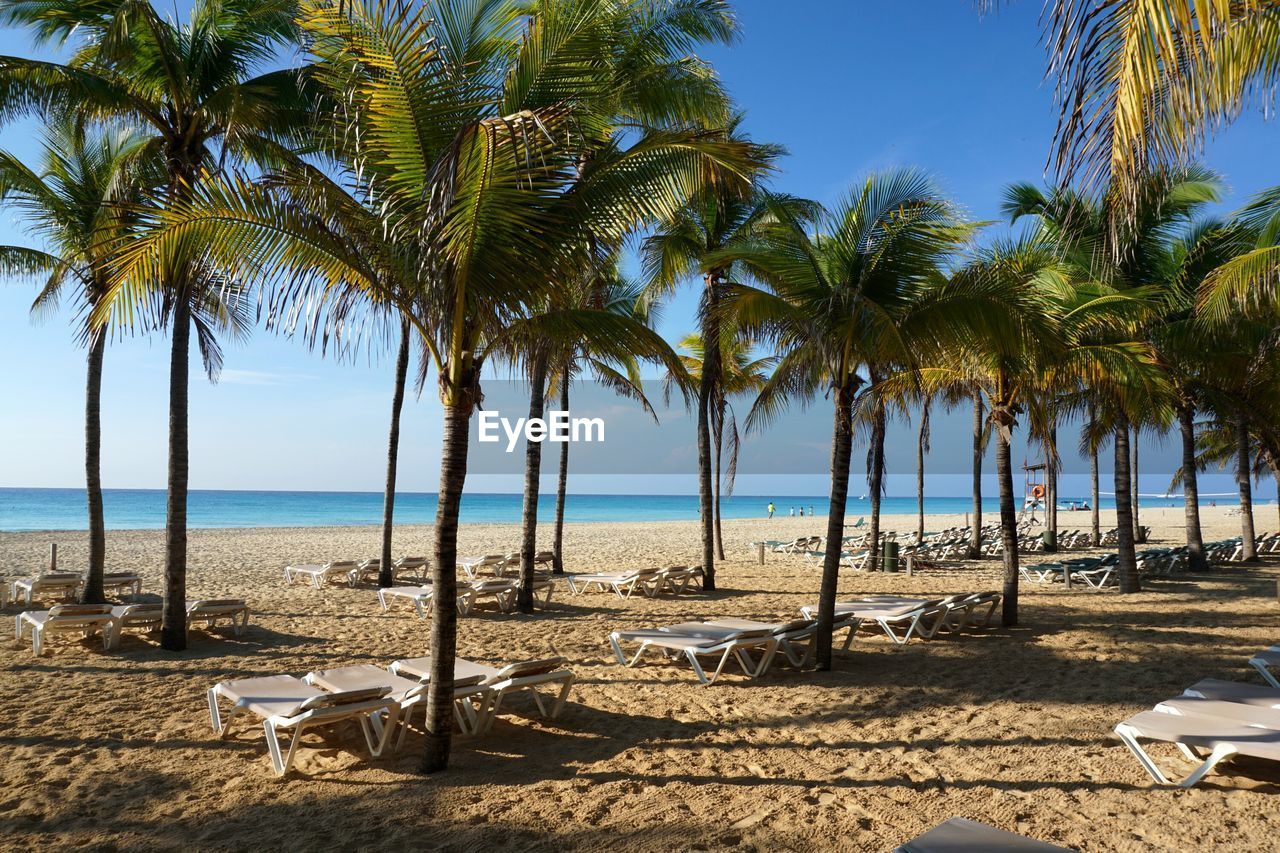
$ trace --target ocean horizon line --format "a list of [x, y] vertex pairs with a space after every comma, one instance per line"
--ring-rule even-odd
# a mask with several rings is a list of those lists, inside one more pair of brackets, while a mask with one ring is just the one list
[[[188, 526], [201, 529], [375, 526], [382, 523], [383, 492], [379, 491], [261, 490], [191, 490], [189, 494]], [[83, 487], [0, 487], [0, 532], [26, 532], [88, 529]], [[699, 512], [698, 494], [569, 493], [566, 503], [565, 522], [666, 521], [697, 520]], [[111, 530], [164, 529], [166, 492], [162, 489], [112, 489], [103, 490], [106, 527]], [[815, 495], [735, 495], [722, 498], [722, 516], [727, 519], [766, 519], [768, 504], [773, 503], [776, 517], [828, 514], [829, 498]], [[460, 524], [504, 524], [520, 522], [524, 497], [516, 492], [468, 492], [463, 497]], [[396, 524], [432, 524], [435, 518], [437, 492], [397, 492]], [[962, 517], [972, 511], [972, 496], [925, 495], [925, 514]], [[917, 496], [892, 495], [881, 498], [882, 515], [914, 515], [917, 511]], [[869, 497], [850, 497], [845, 507], [851, 524], [870, 512]], [[539, 519], [546, 524], [554, 517], [555, 493], [544, 493], [539, 500]], [[1181, 497], [1145, 499], [1144, 506], [1181, 506]], [[993, 495], [983, 500], [983, 515], [998, 511], [998, 499]], [[1098, 503], [1101, 509], [1113, 508], [1114, 502], [1105, 497]], [[1082, 497], [1062, 495], [1061, 502], [1080, 501]]]

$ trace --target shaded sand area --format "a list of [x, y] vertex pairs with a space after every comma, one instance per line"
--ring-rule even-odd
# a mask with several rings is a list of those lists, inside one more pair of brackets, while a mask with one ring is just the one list
[[[488, 663], [563, 654], [580, 678], [566, 710], [555, 722], [507, 714], [483, 740], [457, 742], [451, 772], [431, 780], [414, 774], [423, 740], [415, 731], [399, 754], [370, 764], [355, 730], [299, 751], [298, 771], [282, 781], [273, 777], [259, 727], [220, 743], [210, 731], [204, 691], [217, 680], [389, 660], [426, 652], [427, 625], [404, 610], [381, 614], [373, 589], [284, 587], [280, 568], [287, 563], [371, 555], [377, 549], [377, 528], [191, 531], [191, 596], [243, 596], [255, 610], [243, 640], [193, 632], [190, 650], [179, 657], [131, 637], [117, 654], [63, 639], [40, 661], [7, 641], [0, 652], [0, 845], [13, 849], [55, 845], [110, 849], [443, 848], [453, 850], [884, 850], [956, 814], [1083, 850], [1271, 850], [1280, 836], [1280, 766], [1240, 761], [1191, 791], [1157, 790], [1111, 733], [1113, 725], [1207, 675], [1261, 683], [1244, 664], [1248, 654], [1280, 640], [1276, 557], [1259, 567], [1221, 566], [1205, 576], [1154, 581], [1136, 596], [1024, 585], [1021, 627], [894, 647], [884, 637], [860, 637], [829, 674], [776, 670], [754, 683], [734, 674], [709, 688], [698, 685], [687, 668], [659, 663], [626, 670], [612, 661], [605, 638], [609, 630], [728, 616], [777, 620], [816, 600], [818, 568], [797, 557], [772, 556], [760, 567], [745, 542], [823, 532], [823, 518], [725, 522], [729, 559], [720, 571], [721, 592], [655, 600], [572, 595], [562, 586], [550, 611], [533, 617], [480, 614], [459, 620], [459, 654]], [[566, 554], [571, 572], [697, 561], [695, 523], [569, 524]], [[845, 574], [840, 593], [946, 593], [999, 587], [998, 566], [988, 563], [915, 576]], [[11, 577], [41, 567], [55, 539], [65, 568], [84, 560], [83, 534], [0, 534], [0, 572]], [[149, 592], [159, 592], [162, 531], [109, 533], [109, 568], [143, 570]], [[518, 538], [513, 526], [467, 526], [462, 530], [462, 553], [508, 550]], [[1159, 544], [1179, 542], [1181, 509], [1144, 512]], [[1206, 511], [1208, 539], [1238, 533], [1238, 520], [1219, 508]], [[428, 552], [429, 528], [404, 528], [396, 552]], [[1275, 529], [1275, 506], [1258, 508], [1258, 530]], [[1087, 513], [1064, 514], [1062, 528], [1086, 525]], [[915, 520], [899, 516], [886, 525], [909, 531]], [[929, 529], [960, 523], [955, 517], [937, 517]]]

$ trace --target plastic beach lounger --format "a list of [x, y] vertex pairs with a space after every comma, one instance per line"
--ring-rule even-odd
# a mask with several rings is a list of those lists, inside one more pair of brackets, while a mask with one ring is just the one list
[[[464, 680], [476, 679], [477, 686], [489, 692], [489, 702], [478, 730], [482, 734], [490, 728], [507, 695], [524, 692], [530, 695], [539, 711], [544, 717], [555, 719], [564, 707], [575, 679], [573, 673], [564, 667], [565, 660], [561, 656], [541, 660], [523, 661], [496, 668], [462, 659], [455, 659], [454, 671], [455, 683]], [[430, 655], [417, 658], [397, 660], [388, 668], [394, 673], [425, 682], [429, 681], [431, 661]], [[539, 686], [552, 686], [557, 692], [550, 699], [537, 691]]]
[[358, 570], [359, 566], [355, 561], [334, 561], [324, 564], [309, 564], [285, 567], [284, 576], [287, 583], [291, 584], [300, 579], [308, 579], [316, 589], [322, 589], [324, 585], [335, 580], [340, 580], [348, 585], [352, 584], [352, 572]]
[[14, 602], [22, 601], [26, 606], [31, 606], [36, 598], [58, 597], [66, 599], [74, 596], [80, 589], [82, 578], [77, 572], [50, 572], [36, 576], [14, 580], [11, 587], [11, 597]]
[[187, 602], [187, 623], [200, 624], [209, 629], [216, 627], [218, 623], [224, 620], [231, 626], [236, 637], [242, 635], [247, 626], [250, 610], [244, 599], [205, 599]]
[[[363, 664], [328, 670], [314, 671], [304, 676], [303, 680], [330, 693], [336, 693], [383, 688], [389, 690], [388, 697], [398, 703], [400, 732], [394, 748], [399, 749], [403, 744], [411, 718], [419, 704], [425, 707], [429, 685], [420, 681], [404, 677], [370, 664]], [[476, 687], [483, 677], [474, 675], [468, 678], [455, 679], [455, 717], [461, 731], [468, 735], [476, 735], [484, 719], [490, 699], [486, 690]], [[383, 720], [376, 715], [372, 719], [376, 736], [382, 737]]]
[[98, 633], [102, 635], [104, 651], [110, 650], [115, 644], [117, 620], [109, 604], [95, 605], [64, 604], [55, 606], [47, 611], [27, 611], [17, 615], [15, 619], [15, 638], [20, 642], [29, 628], [32, 641], [33, 655], [38, 657], [42, 654], [45, 642], [54, 634], [78, 634], [85, 637]]
[[[1115, 732], [1151, 777], [1159, 784], [1188, 788], [1194, 786], [1222, 760], [1238, 754], [1280, 762], [1280, 711], [1244, 704], [1183, 696], [1162, 702], [1153, 710], [1140, 713], [1116, 726]], [[1175, 744], [1188, 759], [1201, 763], [1181, 781], [1170, 780], [1141, 745], [1141, 741], [1160, 741]]]
[[[389, 697], [390, 689], [383, 687], [334, 693], [328, 693], [289, 674], [220, 682], [208, 691], [207, 700], [213, 728], [223, 739], [229, 736], [232, 719], [244, 710], [261, 718], [274, 772], [283, 777], [291, 767], [302, 736], [308, 729], [354, 720], [360, 727], [372, 757], [379, 757], [387, 745], [394, 729], [399, 709], [398, 703]], [[293, 732], [287, 751], [282, 752], [279, 736], [285, 729]], [[386, 717], [380, 736], [375, 734], [374, 715]], [[223, 721], [219, 705], [221, 700], [230, 701], [231, 708]]]
[[[428, 584], [421, 586], [410, 586], [382, 588], [378, 590], [378, 596], [383, 612], [388, 611], [392, 602], [398, 599], [407, 600], [412, 604], [418, 617], [423, 618], [429, 617], [434, 601], [434, 588]], [[456, 604], [459, 615], [469, 615], [475, 594], [469, 585], [463, 584], [457, 587], [457, 597]]]
[[[763, 674], [772, 662], [779, 641], [769, 629], [739, 630], [696, 623], [684, 623], [680, 625], [648, 630], [614, 631], [609, 636], [609, 642], [619, 662], [628, 667], [635, 666], [646, 651], [656, 648], [670, 658], [686, 657], [701, 684], [711, 684], [719, 677], [730, 659], [735, 659], [746, 675], [753, 678]], [[714, 671], [708, 676], [700, 661], [699, 657], [719, 655], [719, 659]], [[639, 643], [639, 648], [630, 660], [624, 653], [620, 644], [633, 641]], [[758, 662], [752, 659], [747, 650], [757, 651], [762, 655]]]

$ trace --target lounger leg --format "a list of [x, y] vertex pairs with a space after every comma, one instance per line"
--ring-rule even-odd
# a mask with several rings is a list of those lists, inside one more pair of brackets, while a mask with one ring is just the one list
[[878, 623], [889, 638], [892, 640], [895, 645], [904, 645], [909, 639], [912, 629], [920, 616], [913, 617], [912, 624], [908, 627], [906, 634], [901, 638], [895, 633], [887, 621], [883, 619], [877, 619]]
[[569, 675], [563, 682], [562, 686], [549, 714], [546, 715], [551, 718], [556, 718], [563, 709], [566, 703], [575, 679], [573, 675]]
[[291, 767], [301, 735], [305, 729], [305, 724], [298, 724], [294, 729], [287, 754], [282, 756], [279, 741], [272, 718], [264, 721], [264, 730], [271, 759], [277, 777], [283, 777]]
[[33, 656], [38, 657], [42, 654], [43, 648], [43, 625], [33, 625], [32, 630]]
[[1115, 729], [1116, 734], [1125, 744], [1152, 778], [1159, 784], [1187, 788], [1193, 787], [1221, 761], [1237, 752], [1236, 748], [1229, 744], [1220, 744], [1214, 748], [1200, 766], [1178, 783], [1168, 779], [1138, 742], [1139, 732], [1128, 725], [1120, 724]]
[[1263, 661], [1259, 660], [1251, 660], [1250, 662], [1261, 675], [1271, 686], [1280, 688], [1280, 681], [1272, 674]]
[[687, 649], [685, 655], [691, 664], [700, 683], [705, 684], [709, 684], [713, 683], [722, 671], [727, 661], [732, 653], [732, 649], [726, 649], [722, 655], [719, 663], [715, 671], [709, 679], [701, 666], [694, 649]]
[[212, 727], [215, 733], [222, 734], [222, 727], [217, 699], [217, 688], [210, 688], [207, 692], [207, 699], [211, 722]]
[[634, 664], [634, 660], [628, 664], [627, 659], [620, 646], [618, 637], [614, 634], [610, 634], [609, 641], [612, 648], [619, 663], [629, 667]]

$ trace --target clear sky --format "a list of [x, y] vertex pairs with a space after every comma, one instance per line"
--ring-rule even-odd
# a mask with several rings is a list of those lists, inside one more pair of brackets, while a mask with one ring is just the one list
[[[1044, 59], [1036, 24], [1041, 5], [1033, 0], [1006, 5], [999, 14], [981, 17], [968, 0], [929, 0], [917, 3], [838, 2], [834, 0], [739, 0], [743, 37], [735, 46], [706, 51], [747, 114], [747, 127], [756, 140], [782, 143], [790, 151], [775, 181], [776, 188], [829, 203], [871, 170], [903, 165], [923, 166], [974, 218], [995, 219], [1002, 187], [1013, 180], [1042, 180], [1054, 122], [1051, 86], [1043, 78]], [[191, 484], [193, 488], [377, 490], [382, 484], [392, 365], [389, 353], [342, 365], [310, 353], [299, 344], [258, 331], [249, 342], [226, 346], [226, 369], [216, 387], [201, 380], [193, 357], [191, 404]], [[0, 486], [82, 486], [84, 353], [74, 345], [69, 311], [36, 326], [27, 314], [36, 287], [23, 281], [0, 284]], [[106, 487], [164, 487], [166, 453], [168, 341], [156, 336], [113, 343], [107, 352], [103, 396], [103, 474]], [[1233, 209], [1251, 193], [1280, 181], [1273, 168], [1277, 126], [1251, 114], [1210, 144], [1204, 161], [1225, 174], [1232, 192], [1223, 209]], [[401, 489], [434, 492], [438, 476], [440, 409], [430, 380], [423, 398], [406, 402], [401, 455]], [[690, 287], [665, 308], [661, 330], [673, 341], [693, 329], [694, 294]], [[26, 158], [34, 155], [32, 125], [25, 123], [0, 131], [0, 145]], [[22, 32], [0, 30], [0, 53], [31, 55], [33, 50]], [[29, 241], [11, 214], [0, 213], [0, 242]], [[935, 420], [935, 431], [964, 428], [968, 414]], [[828, 420], [823, 406], [811, 416]]]

